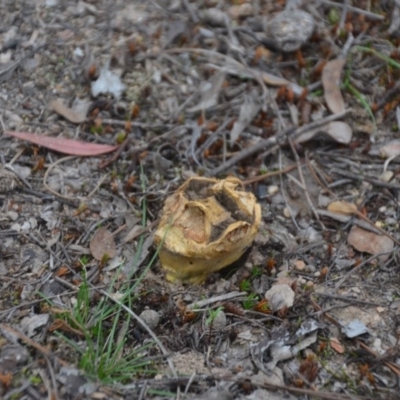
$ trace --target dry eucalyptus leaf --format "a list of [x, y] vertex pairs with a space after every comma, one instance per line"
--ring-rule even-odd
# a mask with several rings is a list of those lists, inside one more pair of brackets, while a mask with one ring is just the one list
[[349, 215], [354, 215], [358, 214], [358, 210], [355, 204], [349, 203], [345, 201], [337, 201], [330, 203], [327, 209], [331, 212], [340, 214]]
[[259, 102], [258, 97], [254, 92], [251, 96], [245, 96], [244, 102], [241, 106], [239, 115], [239, 119], [235, 122], [232, 129], [230, 133], [230, 142], [232, 146], [236, 141], [240, 135], [247, 127], [258, 113], [261, 107], [261, 103]]
[[215, 106], [218, 102], [218, 97], [223, 84], [225, 80], [225, 73], [219, 72], [212, 76], [212, 78], [207, 82], [205, 82], [200, 90], [201, 92], [201, 99], [199, 103], [188, 110], [190, 112], [196, 112], [208, 109]]
[[291, 84], [291, 82], [284, 78], [271, 74], [267, 72], [261, 72], [261, 77], [264, 83], [265, 83], [272, 86], [283, 86]]
[[90, 250], [93, 256], [96, 260], [101, 261], [105, 258], [113, 258], [117, 255], [117, 251], [114, 239], [112, 233], [103, 227], [98, 229], [93, 236], [90, 243]]
[[345, 105], [340, 88], [340, 76], [343, 68], [346, 62], [346, 59], [339, 58], [328, 62], [325, 66], [322, 73], [322, 83], [324, 90], [324, 96], [328, 107], [334, 114], [343, 112], [345, 109]]
[[321, 138], [331, 140], [343, 144], [347, 144], [351, 142], [352, 136], [352, 129], [347, 123], [340, 121], [333, 121], [325, 125], [309, 131], [299, 136], [296, 140], [297, 143], [302, 143], [307, 141], [313, 139]]
[[[393, 241], [388, 237], [384, 235], [380, 235], [370, 231], [368, 231], [356, 226], [353, 226], [349, 234], [348, 239], [348, 243], [352, 246], [358, 251], [367, 253], [373, 255], [389, 252], [393, 249], [394, 245]], [[389, 256], [388, 254], [379, 257], [381, 261], [386, 260]]]
[[25, 140], [30, 142], [61, 153], [79, 156], [95, 156], [112, 152], [118, 148], [118, 146], [114, 146], [101, 144], [77, 141], [78, 140], [68, 139], [61, 137], [53, 137], [26, 132], [6, 131], [5, 134], [12, 136], [21, 140]]
[[86, 119], [86, 115], [78, 111], [76, 111], [70, 108], [65, 105], [62, 99], [58, 98], [51, 101], [50, 104], [51, 109], [69, 121], [73, 123], [78, 124], [84, 122]]
[[192, 283], [202, 283], [207, 276], [231, 264], [242, 256], [245, 251], [251, 244], [258, 231], [261, 219], [261, 209], [253, 194], [244, 191], [242, 182], [236, 178], [230, 178], [219, 180], [210, 178], [194, 177], [185, 182], [175, 193], [166, 200], [159, 226], [154, 236], [154, 241], [157, 246], [161, 244], [159, 255], [162, 266], [166, 271], [166, 278], [170, 281], [180, 280]]

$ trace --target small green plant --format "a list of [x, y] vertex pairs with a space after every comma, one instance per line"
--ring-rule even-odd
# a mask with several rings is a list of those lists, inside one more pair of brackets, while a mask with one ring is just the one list
[[260, 167], [259, 172], [261, 174], [266, 174], [268, 171], [267, 167], [264, 165]]
[[89, 262], [90, 261], [90, 257], [88, 255], [84, 255], [80, 258], [79, 262], [80, 262], [82, 266], [86, 266]]
[[340, 19], [340, 16], [337, 10], [333, 8], [331, 8], [328, 14], [328, 22], [332, 25], [334, 25], [338, 23]]
[[95, 134], [102, 134], [104, 130], [105, 129], [101, 126], [97, 126], [93, 125], [90, 129], [90, 133]]
[[251, 289], [251, 282], [249, 280], [245, 279], [244, 279], [239, 283], [239, 287], [240, 291], [245, 292], [249, 292]]
[[257, 278], [261, 276], [263, 271], [262, 270], [259, 266], [254, 266], [251, 271], [251, 278]]
[[223, 312], [224, 307], [221, 306], [215, 309], [209, 309], [208, 312], [209, 314], [206, 320], [206, 325], [207, 325], [211, 327], [215, 319], [222, 310]]
[[243, 299], [243, 307], [245, 310], [249, 310], [253, 308], [258, 301], [258, 295], [254, 293], [250, 293], [244, 301]]
[[[79, 367], [84, 370], [89, 377], [99, 380], [104, 383], [122, 382], [127, 381], [136, 375], [149, 373], [150, 361], [146, 359], [146, 351], [151, 344], [128, 350], [126, 346], [125, 339], [130, 320], [130, 316], [125, 317], [119, 304], [110, 303], [107, 298], [103, 298], [93, 310], [90, 299], [90, 288], [84, 272], [84, 279], [78, 290], [76, 304], [70, 313], [65, 313], [63, 317], [69, 326], [81, 332], [84, 338], [84, 344], [77, 343], [72, 339], [59, 334], [69, 345], [75, 349], [80, 356]], [[130, 304], [129, 292], [125, 292], [122, 298], [122, 302]]]

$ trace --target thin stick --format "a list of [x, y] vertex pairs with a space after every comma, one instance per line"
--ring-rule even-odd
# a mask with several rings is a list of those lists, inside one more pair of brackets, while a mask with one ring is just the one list
[[23, 333], [12, 328], [7, 325], [1, 323], [0, 325], [0, 329], [5, 331], [17, 337], [24, 342], [37, 350], [41, 353], [50, 358], [52, 357], [63, 366], [67, 367], [71, 366], [67, 362], [55, 355], [47, 349], [34, 341], [27, 336]]
[[275, 176], [283, 175], [291, 171], [297, 167], [297, 166], [298, 165], [294, 164], [282, 169], [278, 170], [259, 175], [254, 177], [243, 180], [243, 184], [246, 185], [253, 184]]
[[356, 272], [364, 266], [372, 261], [382, 255], [390, 254], [393, 251], [388, 251], [390, 252], [385, 252], [377, 254], [374, 255], [365, 260], [357, 266], [348, 272], [337, 284], [335, 288], [335, 290], [336, 292], [348, 277]]
[[[348, 5], [346, 7], [348, 11], [349, 11], [363, 15], [364, 15], [371, 19], [381, 21], [385, 19], [385, 17], [365, 10]], [[346, 6], [345, 5], [327, 0], [319, 0], [319, 2], [327, 5], [340, 8], [344, 8]]]
[[344, 116], [344, 115], [351, 110], [344, 110], [346, 111], [329, 116], [305, 125], [296, 129], [294, 128], [290, 128], [279, 132], [271, 138], [264, 139], [252, 146], [245, 149], [209, 173], [211, 176], [215, 176], [234, 166], [239, 162], [261, 151], [270, 148], [270, 151], [276, 151], [286, 140], [288, 136], [293, 140], [304, 132], [318, 127], [327, 123], [338, 119]]
[[298, 173], [299, 173], [300, 180], [304, 188], [304, 194], [310, 207], [320, 226], [323, 230], [327, 230], [326, 229], [324, 225], [320, 219], [318, 214], [313, 203], [312, 202], [308, 192], [303, 173], [302, 172], [302, 168], [300, 164], [300, 159], [298, 154], [293, 143], [292, 139], [289, 137], [288, 139], [292, 152], [295, 157], [295, 160], [297, 164]]

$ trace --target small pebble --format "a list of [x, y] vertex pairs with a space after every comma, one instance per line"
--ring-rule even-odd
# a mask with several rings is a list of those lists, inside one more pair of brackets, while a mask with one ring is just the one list
[[316, 271], [316, 267], [314, 265], [310, 264], [309, 263], [306, 267], [306, 271], [310, 273], [314, 273]]
[[14, 211], [9, 211], [8, 210], [7, 215], [12, 221], [16, 221], [18, 218], [18, 213]]
[[12, 230], [16, 230], [14, 231], [20, 232], [21, 230], [21, 225], [17, 223], [13, 224], [10, 228]]
[[243, 18], [251, 16], [254, 12], [254, 10], [252, 4], [248, 3], [243, 3], [245, 4], [231, 6], [228, 11], [229, 16], [233, 19]]
[[298, 260], [294, 261], [294, 266], [296, 270], [300, 271], [304, 271], [306, 267], [306, 265], [304, 261], [302, 260]]
[[307, 283], [306, 279], [305, 279], [301, 277], [299, 278], [298, 278], [297, 282], [299, 286], [305, 285]]
[[287, 207], [286, 206], [283, 210], [283, 216], [288, 219], [291, 218], [291, 210]]
[[269, 23], [267, 29], [267, 33], [274, 43], [274, 44], [280, 51], [287, 52], [292, 52], [297, 50], [305, 44], [311, 36], [315, 25], [312, 15], [302, 10], [295, 10], [293, 11], [283, 11], [276, 15]]
[[278, 193], [279, 189], [279, 186], [275, 185], [270, 185], [272, 186], [268, 186], [268, 193], [271, 197], [272, 196]]
[[307, 281], [306, 286], [307, 289], [310, 289], [314, 287], [314, 283], [311, 281]]
[[379, 178], [380, 180], [384, 182], [388, 182], [393, 178], [394, 174], [392, 171], [388, 170], [387, 170], [381, 174]]
[[[157, 312], [153, 310], [149, 309], [150, 310], [145, 310], [140, 314], [140, 318], [147, 324], [150, 329], [152, 329], [156, 328], [159, 322], [160, 318]], [[140, 326], [143, 331], [145, 329], [141, 326]]]

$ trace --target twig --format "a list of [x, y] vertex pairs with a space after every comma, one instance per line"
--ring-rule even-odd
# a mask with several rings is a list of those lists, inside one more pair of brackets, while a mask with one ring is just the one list
[[312, 202], [308, 192], [304, 177], [302, 172], [302, 168], [300, 164], [300, 159], [291, 138], [288, 138], [289, 143], [297, 165], [297, 169], [299, 174], [300, 180], [304, 188], [304, 194], [306, 198], [310, 208], [312, 212], [316, 218], [322, 229], [322, 231], [326, 229], [324, 225], [321, 221], [313, 203]]
[[114, 153], [108, 158], [104, 160], [99, 164], [99, 168], [102, 169], [106, 167], [116, 160], [117, 160], [120, 155], [121, 155], [122, 151], [126, 148], [130, 141], [130, 138], [127, 137], [120, 145]]
[[342, 7], [342, 13], [341, 18], [339, 24], [338, 31], [340, 32], [343, 30], [347, 15], [348, 11], [349, 2], [348, 0], [344, 0], [341, 9]]
[[56, 166], [62, 162], [71, 160], [77, 157], [78, 156], [68, 156], [59, 159], [50, 165], [46, 171], [43, 178], [43, 184], [46, 189], [51, 193], [56, 196], [67, 200], [76, 200], [76, 198], [74, 197], [70, 197], [62, 195], [48, 186], [47, 181], [47, 179], [51, 170]]
[[229, 300], [234, 298], [243, 296], [247, 296], [247, 292], [241, 292], [236, 291], [229, 293], [212, 297], [207, 299], [201, 300], [194, 302], [191, 304], [187, 305], [187, 308], [190, 309], [197, 308], [201, 308], [210, 304], [221, 301]]
[[351, 179], [354, 180], [358, 181], [363, 180], [372, 184], [376, 186], [387, 188], [389, 189], [400, 190], [400, 185], [393, 184], [384, 182], [377, 179], [371, 178], [367, 176], [365, 176], [357, 175], [346, 170], [342, 170], [338, 168], [334, 167], [331, 172], [333, 172]]
[[189, 2], [188, 0], [183, 0], [183, 4], [188, 12], [193, 23], [196, 24], [199, 22], [199, 19]]
[[[356, 13], [367, 16], [368, 18], [381, 21], [385, 19], [385, 17], [359, 8], [348, 5], [347, 6], [347, 10]], [[327, 5], [340, 8], [344, 8], [346, 6], [341, 3], [334, 2], [327, 0], [319, 0], [319, 2]]]
[[[356, 341], [359, 346], [366, 350], [371, 354], [378, 359], [382, 357], [375, 352], [373, 350], [360, 340], [357, 339]], [[400, 376], [400, 370], [395, 363], [390, 362], [385, 360], [383, 360], [383, 363], [390, 369], [399, 376]]]
[[[285, 195], [285, 190], [283, 190], [284, 186], [283, 180], [283, 176], [281, 175], [280, 174], [280, 179], [281, 191], [285, 204], [286, 209], [289, 210], [291, 219], [292, 219], [293, 223], [297, 230], [298, 232], [300, 229], [300, 228], [297, 223], [294, 213], [293, 213], [291, 208], [288, 203], [286, 193]], [[282, 152], [283, 151], [279, 150], [279, 167], [282, 168]], [[287, 176], [290, 177], [290, 175]], [[296, 166], [297, 168], [297, 163]]]
[[294, 164], [283, 169], [277, 170], [279, 171], [274, 171], [259, 175], [242, 181], [244, 185], [247, 185], [259, 182], [272, 177], [280, 175], [283, 175], [291, 171], [297, 167], [297, 166], [298, 165]]
[[389, 254], [393, 251], [388, 251], [390, 252], [385, 252], [377, 254], [374, 255], [365, 260], [357, 266], [351, 270], [339, 281], [335, 287], [335, 291], [337, 291], [348, 277], [359, 270], [360, 269], [364, 266], [372, 261], [377, 258], [383, 255]]
[[290, 128], [279, 132], [274, 136], [270, 138], [261, 140], [254, 145], [245, 149], [209, 173], [211, 176], [215, 176], [221, 173], [235, 165], [239, 162], [257, 153], [269, 148], [271, 152], [276, 151], [281, 145], [285, 143], [287, 138], [289, 137], [293, 140], [305, 132], [318, 127], [327, 123], [338, 119], [344, 116], [350, 109], [318, 120], [298, 128]]
[[377, 303], [361, 300], [348, 297], [344, 296], [327, 294], [326, 293], [314, 292], [313, 295], [330, 298], [352, 303], [356, 303], [373, 306], [382, 306], [382, 305]]
[[63, 366], [67, 367], [71, 365], [67, 363], [67, 362], [55, 355], [46, 348], [37, 343], [31, 339], [23, 333], [12, 328], [7, 325], [1, 323], [0, 325], [0, 329], [5, 331], [17, 337], [24, 342], [37, 350], [44, 355], [50, 358], [52, 357], [53, 358]]
[[310, 160], [308, 151], [305, 156], [305, 157], [308, 168], [311, 174], [311, 175], [318, 184], [322, 187], [334, 198], [337, 196], [328, 188], [324, 181], [323, 183], [315, 171], [315, 168]]

